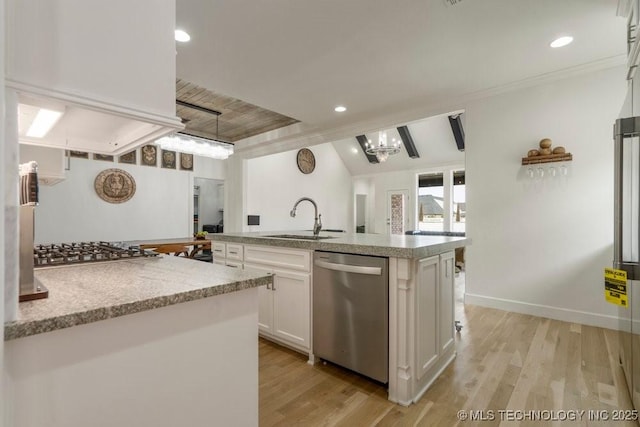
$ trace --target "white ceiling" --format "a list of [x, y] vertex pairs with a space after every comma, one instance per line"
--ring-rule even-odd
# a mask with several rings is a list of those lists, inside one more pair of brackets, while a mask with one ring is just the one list
[[[324, 142], [347, 138], [355, 144], [354, 135], [405, 123], [393, 121], [395, 117], [412, 118], [406, 122], [426, 117], [400, 113], [415, 111], [494, 88], [515, 84], [534, 77], [601, 62], [621, 61], [625, 54], [625, 18], [616, 16], [617, 0], [461, 0], [454, 6], [447, 6], [445, 0], [347, 0], [302, 1], [298, 0], [177, 0], [177, 27], [191, 33], [191, 42], [177, 45], [177, 76], [221, 94], [228, 95], [300, 120], [299, 132], [291, 132], [292, 138], [304, 134], [322, 135], [314, 142]], [[565, 48], [551, 49], [548, 45], [554, 38], [569, 33], [576, 40]], [[337, 113], [332, 110], [338, 103], [347, 106], [347, 113]]]
[[[446, 165], [464, 165], [464, 152], [458, 151], [449, 123], [448, 116], [446, 114], [432, 117], [406, 125], [408, 128], [420, 157], [413, 159], [408, 156], [406, 148], [402, 147], [400, 152], [392, 156], [385, 162], [377, 164], [370, 164], [363, 153], [355, 137], [342, 139], [332, 143], [334, 147], [345, 164], [352, 176], [372, 174], [382, 172], [416, 170], [424, 171], [430, 167]], [[399, 139], [399, 134], [395, 128], [386, 130], [388, 142], [393, 138]], [[365, 136], [373, 141], [377, 140], [377, 133], [370, 133]]]

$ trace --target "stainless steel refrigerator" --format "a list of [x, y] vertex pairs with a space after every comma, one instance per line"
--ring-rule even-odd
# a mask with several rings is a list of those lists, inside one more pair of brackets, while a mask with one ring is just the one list
[[[627, 275], [627, 302], [619, 306], [620, 331], [619, 338], [619, 358], [627, 382], [627, 386], [635, 408], [640, 408], [640, 244], [640, 117], [625, 117], [617, 120], [614, 127], [615, 154], [614, 207], [614, 253], [613, 268], [625, 271]], [[632, 89], [623, 109], [623, 114], [632, 108], [633, 94]]]

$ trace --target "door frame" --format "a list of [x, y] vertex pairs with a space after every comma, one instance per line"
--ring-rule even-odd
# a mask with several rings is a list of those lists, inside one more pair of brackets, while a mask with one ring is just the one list
[[406, 232], [410, 223], [409, 209], [410, 193], [409, 189], [402, 189], [398, 190], [387, 190], [386, 197], [386, 234], [391, 236], [391, 196], [397, 194], [403, 194], [403, 226], [402, 235]]

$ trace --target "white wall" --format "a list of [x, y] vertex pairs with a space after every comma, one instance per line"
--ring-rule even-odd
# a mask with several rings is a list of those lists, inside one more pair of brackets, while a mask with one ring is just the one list
[[14, 90], [5, 88], [5, 107], [3, 134], [4, 132], [4, 142], [3, 146], [4, 164], [3, 170], [4, 176], [4, 268], [3, 274], [4, 284], [4, 320], [9, 321], [17, 319], [19, 287], [19, 260], [18, 256], [19, 250], [19, 201], [18, 188], [19, 184], [18, 161], [18, 97]]
[[405, 230], [417, 229], [417, 217], [418, 213], [416, 204], [418, 187], [418, 175], [424, 173], [457, 171], [465, 168], [463, 163], [449, 163], [437, 165], [426, 159], [421, 162], [420, 168], [411, 170], [383, 173], [354, 177], [354, 194], [367, 194], [367, 233], [375, 233], [382, 234], [388, 232], [386, 221], [387, 217], [387, 191], [408, 190], [409, 198], [406, 205], [407, 212], [409, 213], [408, 222], [405, 226]]
[[316, 169], [310, 174], [302, 174], [298, 169], [296, 163], [297, 150], [247, 160], [246, 215], [260, 215], [260, 226], [246, 226], [247, 222], [246, 216], [242, 218], [243, 229], [252, 231], [311, 230], [314, 222], [314, 208], [309, 202], [302, 202], [297, 209], [297, 217], [291, 218], [289, 213], [295, 202], [302, 197], [310, 197], [316, 202], [321, 215], [324, 228], [341, 229], [353, 232], [352, 216], [353, 212], [351, 176], [331, 144], [323, 144], [310, 147], [316, 159]]
[[[224, 161], [194, 157], [194, 172], [84, 159], [71, 158], [71, 168], [66, 173], [66, 179], [59, 184], [40, 187], [40, 204], [36, 209], [35, 239], [37, 243], [68, 242], [72, 241], [105, 240], [109, 241], [185, 237], [192, 234], [193, 202], [193, 177], [224, 178]], [[136, 181], [136, 193], [129, 201], [119, 204], [108, 203], [99, 198], [94, 189], [94, 181], [97, 173], [109, 168], [120, 168], [130, 173]]]
[[[618, 67], [479, 100], [466, 105], [466, 141], [467, 236], [473, 240], [466, 253], [466, 302], [571, 321], [616, 328], [616, 307], [605, 302], [603, 290], [603, 268], [612, 264], [613, 218], [613, 155], [612, 126], [623, 102], [626, 88], [624, 68]], [[554, 145], [563, 145], [574, 157], [567, 178], [532, 180], [527, 177], [520, 159], [544, 137], [552, 138]]]
[[[0, 83], [0, 116], [0, 129], [5, 129], [5, 114], [4, 63], [4, 32], [0, 31]], [[4, 247], [5, 243], [5, 239], [4, 226], [0, 226], [0, 269], [3, 285], [0, 289], [0, 318], [4, 322], [5, 318], [4, 295], [6, 283], [4, 283], [5, 259]], [[3, 368], [3, 372], [0, 376], [0, 423], [4, 424], [5, 405], [4, 386], [4, 327], [0, 332], [0, 364]], [[5, 183], [4, 173], [0, 173], [0, 224], [5, 224], [4, 212], [6, 204], [4, 187]], [[7, 170], [7, 165], [4, 153], [4, 149], [0, 149], [0, 164], [3, 168], [3, 170]], [[4, 0], [0, 0], [0, 22], [4, 23], [4, 10], [5, 4]], [[0, 147], [4, 147], [6, 142], [4, 132], [0, 130]]]

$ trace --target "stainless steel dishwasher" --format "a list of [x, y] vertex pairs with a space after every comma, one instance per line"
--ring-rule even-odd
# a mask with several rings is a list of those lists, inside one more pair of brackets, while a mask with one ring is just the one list
[[316, 356], [359, 373], [383, 383], [388, 383], [388, 258], [316, 251], [314, 255], [313, 286], [313, 351]]

